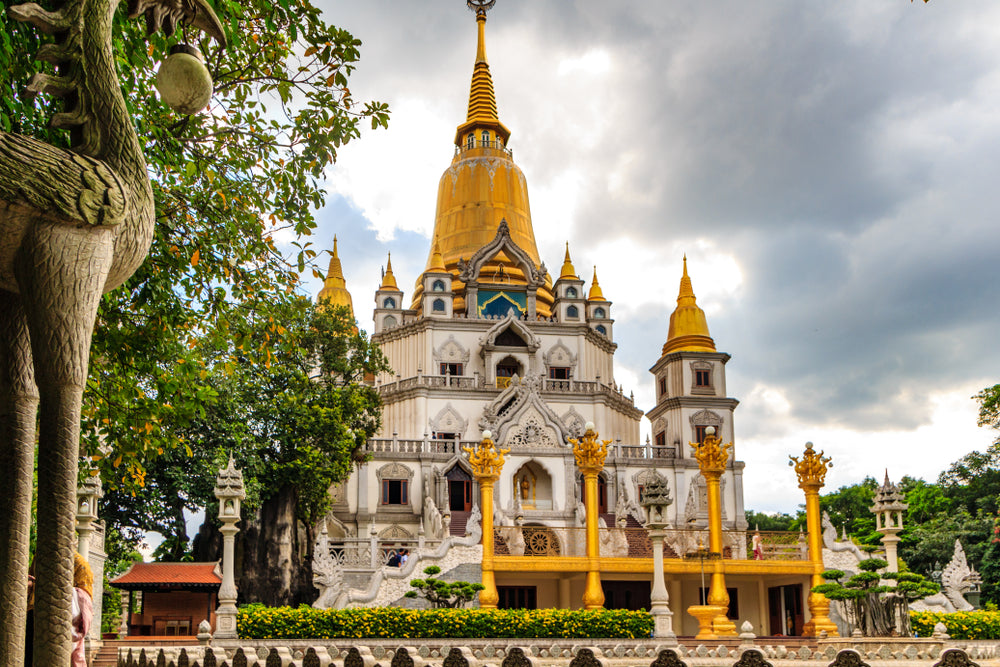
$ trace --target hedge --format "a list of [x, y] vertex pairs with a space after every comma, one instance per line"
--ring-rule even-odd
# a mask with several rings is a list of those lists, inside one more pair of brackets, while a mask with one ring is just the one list
[[308, 607], [271, 607], [255, 604], [240, 608], [237, 624], [239, 637], [245, 639], [443, 638], [643, 638], [650, 636], [654, 625], [652, 617], [644, 611], [609, 610], [579, 611], [555, 609], [531, 610], [436, 609], [422, 610], [389, 607], [334, 610]]
[[940, 622], [944, 624], [951, 639], [973, 640], [984, 639], [990, 640], [1000, 639], [1000, 611], [977, 611], [945, 613], [924, 611], [920, 612], [910, 611], [912, 630], [920, 637], [930, 637], [933, 632], [934, 625]]

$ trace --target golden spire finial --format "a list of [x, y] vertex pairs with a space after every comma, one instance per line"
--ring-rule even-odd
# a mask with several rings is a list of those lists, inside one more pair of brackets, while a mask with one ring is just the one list
[[511, 450], [496, 448], [491, 432], [487, 430], [482, 433], [482, 440], [475, 448], [467, 447], [462, 448], [468, 455], [468, 461], [473, 470], [473, 476], [479, 481], [495, 482], [499, 477], [505, 461], [503, 456]]
[[676, 351], [716, 352], [716, 346], [710, 335], [704, 311], [698, 306], [690, 278], [688, 274], [685, 254], [683, 260], [683, 268], [676, 308], [670, 316], [668, 338], [662, 350], [663, 355]]
[[317, 303], [322, 305], [324, 301], [336, 306], [348, 306], [353, 316], [353, 307], [351, 295], [346, 288], [346, 281], [338, 254], [337, 243], [337, 237], [335, 236], [330, 262], [324, 284], [317, 297]]
[[437, 239], [435, 239], [432, 248], [432, 253], [430, 262], [427, 270], [435, 272], [445, 272], [447, 269], [443, 259]]
[[568, 438], [568, 441], [572, 446], [577, 465], [583, 473], [591, 471], [598, 472], [603, 468], [608, 449], [607, 447], [613, 440], [598, 441], [598, 435], [592, 422], [588, 422], [585, 426], [585, 431], [580, 439]]
[[388, 256], [386, 270], [381, 284], [380, 289], [389, 289], [398, 290], [398, 286], [392, 271], [391, 262], [391, 253], [388, 253]]
[[573, 279], [577, 279], [575, 268], [572, 263], [569, 250], [569, 245], [567, 240], [566, 245], [565, 256], [560, 275], [560, 279], [566, 278]]
[[601, 288], [598, 281], [596, 266], [595, 264], [593, 276], [592, 285], [588, 294], [588, 301], [604, 301], [605, 299]]
[[480, 120], [498, 121], [495, 96], [493, 84], [486, 55], [485, 42], [485, 35], [486, 13], [493, 5], [495, 1], [467, 0], [468, 6], [476, 12], [476, 17], [478, 32], [476, 59], [472, 81], [467, 116], [467, 121]]

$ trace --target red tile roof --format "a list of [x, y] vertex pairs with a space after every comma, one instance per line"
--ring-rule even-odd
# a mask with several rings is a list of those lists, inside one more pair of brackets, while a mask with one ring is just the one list
[[217, 587], [221, 585], [221, 573], [218, 563], [172, 563], [168, 562], [150, 563], [137, 562], [133, 564], [129, 570], [110, 582], [115, 587], [128, 589], [162, 587], [180, 588], [185, 587]]

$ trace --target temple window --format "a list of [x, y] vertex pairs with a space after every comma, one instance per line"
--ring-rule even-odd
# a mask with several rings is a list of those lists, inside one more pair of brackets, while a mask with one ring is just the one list
[[436, 299], [433, 301], [432, 308], [433, 312], [446, 312], [446, 307], [444, 299]]
[[700, 443], [704, 441], [706, 434], [706, 426], [700, 425], [695, 427], [695, 442]]
[[443, 440], [454, 440], [458, 438], [458, 434], [451, 432], [437, 432], [435, 431], [432, 436], [432, 439]]
[[482, 146], [484, 147], [488, 147], [490, 143], [490, 137], [489, 132], [484, 130], [482, 133]]
[[382, 481], [382, 505], [405, 505], [409, 504], [408, 493], [408, 480], [394, 479], [386, 479]]
[[437, 292], [445, 292], [445, 284], [443, 280], [435, 280], [432, 285], [432, 291]]
[[602, 308], [599, 307], [594, 310], [594, 318], [601, 319], [605, 318], [606, 316], [606, 311]]
[[570, 379], [570, 368], [566, 367], [549, 367], [549, 378], [552, 379], [566, 380]]
[[578, 294], [577, 289], [571, 286], [566, 288], [565, 292], [566, 298], [577, 298]]
[[474, 148], [475, 144], [475, 138], [474, 133], [470, 133], [467, 137], [467, 148], [470, 149]]
[[601, 334], [606, 336], [607, 334], [606, 328], [602, 325], [598, 325], [596, 328], [596, 331]]
[[657, 447], [666, 447], [666, 436], [665, 432], [661, 432], [656, 434], [655, 441]]
[[397, 321], [395, 317], [391, 315], [387, 315], [383, 320], [383, 328], [387, 328], [386, 329], [394, 327], [397, 325]]
[[691, 362], [691, 367], [693, 384], [691, 390], [693, 394], [714, 394], [712, 371], [712, 364], [707, 362], [699, 361]]
[[566, 313], [568, 319], [579, 319], [579, 311], [577, 307], [572, 305], [567, 308]]
[[460, 363], [440, 363], [440, 375], [444, 375], [461, 376], [463, 373], [464, 365]]
[[710, 380], [710, 372], [707, 370], [695, 370], [695, 386], [702, 387], [707, 387], [711, 385]]
[[666, 378], [659, 378], [659, 390], [661, 397], [667, 393], [667, 383]]
[[394, 309], [396, 306], [395, 300], [390, 297], [383, 300], [383, 308], [390, 309]]

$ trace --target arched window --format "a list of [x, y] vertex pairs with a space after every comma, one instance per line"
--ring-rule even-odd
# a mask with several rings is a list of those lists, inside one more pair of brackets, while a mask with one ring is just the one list
[[577, 298], [578, 294], [576, 288], [571, 286], [566, 288], [565, 294], [567, 298]]
[[603, 335], [607, 336], [607, 332], [606, 328], [602, 325], [599, 325], [596, 327], [596, 331]]
[[383, 308], [390, 309], [394, 309], [396, 306], [395, 300], [391, 297], [387, 297], [383, 302]]
[[445, 284], [443, 280], [435, 280], [432, 285], [432, 291], [437, 292], [441, 292], [445, 291]]
[[482, 133], [482, 146], [484, 147], [488, 147], [489, 145], [490, 140], [490, 136], [488, 131], [484, 130]]
[[575, 306], [572, 305], [567, 307], [566, 314], [567, 312], [567, 318], [572, 319], [578, 319], [579, 315], [579, 309]]
[[397, 321], [395, 317], [391, 315], [387, 315], [383, 320], [383, 328], [386, 329], [392, 328], [397, 325]]
[[474, 133], [470, 133], [467, 137], [467, 148], [470, 149], [474, 148], [475, 142], [475, 140]]
[[502, 138], [498, 135], [497, 136], [496, 143], [496, 147], [499, 149], [503, 149], [503, 142]]
[[445, 312], [446, 310], [445, 301], [442, 299], [436, 299], [433, 301], [432, 308], [433, 312]]
[[599, 307], [594, 310], [594, 318], [598, 319], [602, 319], [606, 317], [606, 313], [604, 309]]

